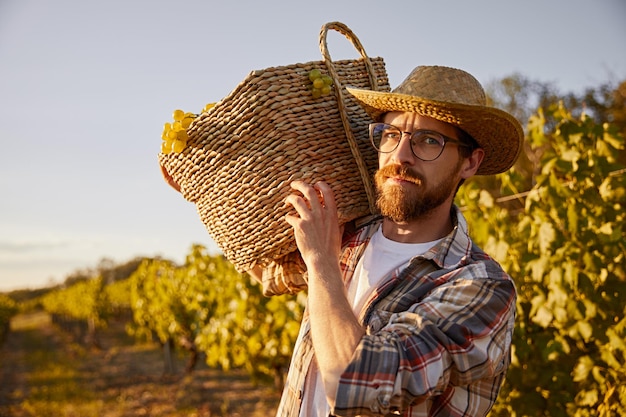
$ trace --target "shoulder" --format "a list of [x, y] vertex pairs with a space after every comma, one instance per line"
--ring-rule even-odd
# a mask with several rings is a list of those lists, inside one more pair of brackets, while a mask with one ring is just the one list
[[358, 218], [349, 222], [344, 225], [343, 241], [344, 245], [355, 240], [362, 241], [368, 239], [378, 228], [378, 227], [382, 222], [382, 216], [374, 214]]

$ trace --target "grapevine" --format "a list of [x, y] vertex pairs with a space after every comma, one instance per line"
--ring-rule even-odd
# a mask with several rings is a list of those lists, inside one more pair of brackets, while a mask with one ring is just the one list
[[16, 303], [9, 297], [3, 294], [0, 294], [0, 342], [2, 342], [6, 336], [9, 331], [11, 318], [18, 313], [18, 307]]
[[41, 305], [51, 316], [54, 322], [62, 326], [67, 330], [73, 330], [77, 337], [82, 337], [88, 345], [97, 346], [96, 328], [105, 327], [107, 323], [107, 313], [109, 312], [107, 295], [104, 289], [104, 283], [102, 277], [96, 277], [88, 280], [79, 282], [69, 287], [54, 290], [41, 297]]
[[151, 339], [153, 335], [163, 344], [171, 342], [177, 347], [187, 350], [192, 354], [186, 371], [191, 371], [199, 352], [203, 353], [209, 366], [218, 366], [224, 369], [245, 367], [254, 378], [269, 376], [279, 382], [289, 361], [292, 347], [297, 335], [304, 306], [304, 298], [293, 299], [286, 296], [268, 298], [262, 295], [260, 286], [251, 282], [251, 278], [246, 274], [239, 273], [223, 256], [212, 256], [201, 245], [194, 245], [187, 257], [184, 265], [178, 266], [166, 260], [146, 260], [131, 277], [131, 301], [134, 319], [133, 334]]
[[[506, 205], [498, 204], [495, 196], [471, 182], [464, 184], [458, 195], [475, 242], [498, 260], [514, 279], [518, 290], [517, 316], [510, 367], [499, 397], [492, 411], [492, 415], [595, 416], [626, 416], [626, 319], [623, 299], [626, 292], [626, 272], [624, 265], [626, 250], [625, 209], [626, 175], [611, 175], [626, 168], [618, 160], [618, 151], [624, 147], [624, 139], [613, 126], [598, 124], [587, 115], [575, 116], [561, 105], [536, 112], [528, 122], [530, 150], [539, 155], [536, 173], [521, 209], [510, 210]], [[520, 190], [526, 180], [513, 170], [497, 176], [503, 189]]]

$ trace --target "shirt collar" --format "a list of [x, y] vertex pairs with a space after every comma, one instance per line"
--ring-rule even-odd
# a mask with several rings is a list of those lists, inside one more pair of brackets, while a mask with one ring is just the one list
[[466, 262], [467, 257], [471, 250], [472, 242], [468, 232], [467, 222], [458, 207], [453, 206], [451, 210], [451, 218], [453, 225], [453, 230], [442, 240], [423, 255], [421, 257], [431, 260], [441, 268], [446, 269], [452, 269], [457, 267]]
[[[453, 269], [467, 262], [467, 257], [471, 250], [472, 242], [468, 232], [467, 223], [459, 208], [453, 204], [450, 214], [453, 226], [453, 230], [439, 242], [424, 254], [415, 257], [419, 258], [431, 260], [439, 267], [445, 269]], [[355, 224], [360, 233], [356, 240], [357, 244], [353, 245], [354, 249], [369, 241], [372, 236], [381, 225], [383, 220], [381, 215], [374, 215], [357, 220]], [[369, 227], [363, 227], [369, 225]]]

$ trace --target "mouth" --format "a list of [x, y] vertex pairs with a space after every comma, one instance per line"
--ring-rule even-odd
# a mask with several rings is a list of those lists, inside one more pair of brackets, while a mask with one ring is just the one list
[[386, 182], [388, 182], [400, 184], [408, 184], [421, 185], [422, 182], [421, 179], [413, 177], [409, 177], [401, 175], [392, 175], [386, 177]]
[[377, 179], [381, 185], [385, 184], [401, 186], [413, 185], [420, 186], [424, 183], [421, 177], [415, 173], [409, 171], [406, 167], [398, 166], [387, 166], [379, 170], [376, 174]]
[[388, 177], [385, 182], [389, 182], [401, 184], [408, 183], [412, 184], [416, 184], [417, 183], [413, 180], [407, 179], [408, 178], [396, 177]]

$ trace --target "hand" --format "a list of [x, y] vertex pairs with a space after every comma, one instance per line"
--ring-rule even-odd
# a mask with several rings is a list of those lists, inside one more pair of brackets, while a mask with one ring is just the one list
[[313, 346], [329, 404], [334, 405], [341, 374], [347, 367], [365, 331], [355, 316], [347, 299], [339, 262], [341, 249], [342, 229], [339, 225], [336, 204], [332, 190], [327, 184], [320, 182], [312, 186], [296, 180], [290, 185], [295, 191], [299, 191], [301, 195], [294, 192], [287, 197], [286, 203], [292, 205], [298, 215], [286, 215], [286, 221], [293, 227], [298, 248], [307, 267], [308, 277], [308, 307]]
[[258, 266], [257, 264], [254, 268], [247, 271], [248, 274], [259, 283], [262, 283], [263, 271], [262, 267]]
[[294, 207], [298, 215], [287, 215], [285, 219], [293, 228], [297, 246], [305, 263], [309, 269], [317, 262], [323, 262], [338, 261], [341, 250], [341, 241], [342, 229], [339, 225], [336, 204], [332, 190], [325, 182], [319, 182], [312, 186], [301, 181], [293, 181], [290, 188], [302, 194], [292, 193], [286, 198], [285, 203]]
[[177, 191], [180, 192], [181, 190], [180, 186], [172, 177], [167, 171], [165, 167], [161, 165], [160, 166], [161, 172], [163, 177], [168, 184]]

